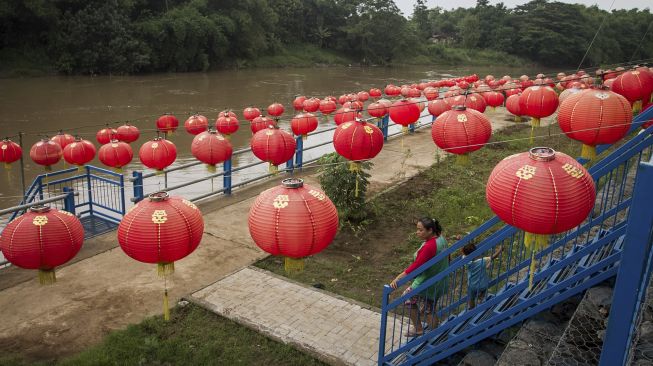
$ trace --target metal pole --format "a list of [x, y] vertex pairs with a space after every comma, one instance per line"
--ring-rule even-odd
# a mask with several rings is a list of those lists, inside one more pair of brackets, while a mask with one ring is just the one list
[[[639, 291], [646, 291], [648, 281], [643, 281], [643, 276], [647, 271], [646, 266], [652, 242], [653, 212], [649, 207], [653, 201], [653, 191], [649, 188], [653, 183], [653, 162], [643, 162], [639, 164], [627, 225], [624, 246], [614, 289], [613, 300], [609, 317], [609, 321], [600, 360], [600, 366], [608, 366], [625, 365], [632, 339], [632, 328], [637, 317]], [[639, 286], [644, 282], [644, 287]]]
[[380, 332], [378, 352], [378, 365], [383, 365], [385, 357], [385, 344], [387, 328], [388, 300], [389, 296], [392, 291], [388, 285], [384, 285], [382, 297], [381, 317]]
[[75, 204], [73, 191], [71, 188], [67, 187], [63, 187], [63, 191], [66, 195], [66, 196], [64, 200], [64, 209], [74, 215], [75, 215]]
[[224, 162], [223, 167], [224, 172], [223, 179], [223, 185], [224, 193], [227, 194], [231, 194], [231, 190], [232, 184], [231, 179], [232, 161], [230, 157], [229, 159]]
[[[20, 162], [21, 172], [21, 183], [22, 187], [23, 203], [26, 203], [27, 199], [26, 194], [25, 171], [23, 158], [23, 154], [21, 154]], [[23, 152], [25, 151], [25, 150], [23, 146], [23, 133], [19, 131], [19, 144]]]
[[132, 172], [133, 178], [133, 196], [134, 196], [132, 200], [136, 203], [140, 201], [144, 198], [143, 181], [143, 173], [139, 171], [134, 171]]
[[301, 169], [303, 165], [303, 141], [301, 136], [300, 136], [296, 138], [296, 143], [295, 166], [300, 169]]

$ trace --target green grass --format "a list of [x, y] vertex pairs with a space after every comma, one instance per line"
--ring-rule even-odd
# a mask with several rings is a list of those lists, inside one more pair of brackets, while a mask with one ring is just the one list
[[[172, 309], [171, 320], [167, 323], [159, 316], [147, 318], [140, 323], [109, 334], [100, 345], [88, 349], [79, 354], [55, 363], [62, 366], [95, 365], [324, 365], [322, 362], [289, 346], [275, 341], [193, 304]], [[12, 356], [4, 356], [0, 361], [0, 365], [31, 365], [35, 363]]]
[[473, 66], [489, 66], [493, 65], [510, 66], [522, 66], [534, 63], [533, 62], [514, 55], [499, 51], [488, 49], [466, 49], [435, 44], [425, 46], [424, 53], [416, 56], [394, 61], [399, 64], [424, 65], [434, 64], [457, 65], [461, 64]]
[[0, 77], [9, 77], [42, 76], [52, 74], [56, 72], [50, 64], [50, 61], [45, 51], [41, 49], [33, 49], [26, 46], [25, 49], [0, 49]]
[[[319, 283], [327, 290], [380, 308], [382, 286], [388, 283], [412, 261], [412, 257], [420, 242], [414, 235], [414, 220], [422, 216], [437, 217], [444, 229], [444, 234], [451, 245], [456, 238], [471, 231], [493, 215], [485, 200], [485, 185], [490, 172], [500, 160], [512, 154], [527, 151], [530, 146], [528, 139], [530, 128], [524, 124], [509, 127], [493, 136], [492, 141], [512, 140], [505, 143], [488, 145], [482, 149], [471, 154], [471, 166], [463, 167], [454, 164], [454, 157], [448, 157], [393, 190], [373, 199], [369, 204], [373, 213], [369, 224], [361, 231], [353, 231], [347, 227], [342, 228], [331, 245], [321, 253], [306, 259], [305, 269], [302, 273], [291, 276], [295, 280], [312, 285]], [[537, 146], [549, 146], [573, 156], [580, 155], [580, 144], [565, 137], [557, 135], [549, 137], [547, 128], [540, 128], [536, 134], [545, 136], [537, 140]], [[284, 276], [282, 258], [269, 257], [255, 264], [259, 267]], [[552, 126], [552, 133], [559, 133], [558, 127]]]
[[342, 55], [330, 50], [322, 49], [313, 45], [307, 44], [301, 44], [299, 45], [289, 45], [275, 54], [261, 57], [255, 60], [248, 60], [240, 62], [238, 66], [242, 68], [246, 68], [251, 67], [255, 68], [259, 67], [263, 68], [272, 67], [309, 67], [327, 65], [346, 65], [352, 63], [352, 60]]

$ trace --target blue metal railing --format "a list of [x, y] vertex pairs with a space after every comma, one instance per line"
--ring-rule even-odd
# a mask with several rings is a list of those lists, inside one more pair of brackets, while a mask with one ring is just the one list
[[[526, 290], [531, 262], [530, 255], [525, 250], [522, 233], [513, 227], [503, 224], [497, 217], [493, 217], [471, 233], [401, 280], [398, 285], [405, 284], [433, 265], [448, 258], [466, 244], [472, 241], [479, 243], [475, 252], [464, 258], [454, 258], [446, 269], [410, 292], [391, 299], [394, 290], [386, 285], [383, 290], [378, 364], [413, 364], [419, 362], [434, 362], [455, 352], [472, 337], [479, 340], [478, 335], [488, 336], [523, 318], [522, 303], [526, 301], [533, 306], [539, 303], [552, 305], [551, 301], [561, 301], [562, 295], [552, 300], [548, 279], [555, 274], [555, 281], [573, 279], [570, 283], [579, 285], [573, 289], [565, 289], [565, 296], [583, 289], [590, 284], [579, 273], [586, 275], [593, 273], [579, 267], [577, 258], [591, 254], [594, 259], [601, 258], [600, 263], [593, 267], [597, 271], [605, 271], [616, 262], [619, 256], [605, 256], [613, 251], [615, 244], [615, 232], [623, 233], [626, 218], [631, 201], [632, 187], [637, 178], [629, 176], [640, 161], [651, 156], [653, 126], [642, 133], [633, 137], [602, 160], [589, 169], [597, 184], [597, 201], [592, 215], [576, 229], [552, 237], [550, 246], [536, 255], [536, 274], [533, 289]], [[445, 283], [449, 286], [444, 293], [428, 299], [433, 305], [441, 325], [414, 339], [403, 337], [409, 323], [409, 309], [403, 304], [409, 298], [435, 285]], [[469, 300], [466, 289], [466, 267], [472, 259], [482, 256], [490, 256], [499, 245], [503, 248], [502, 254], [489, 268], [490, 283], [483, 303], [472, 309], [466, 308]], [[635, 119], [633, 129], [637, 128], [645, 121], [653, 117], [653, 107]], [[603, 229], [612, 230], [607, 239], [594, 240]], [[617, 269], [610, 269], [610, 273], [615, 274]]]
[[[222, 172], [214, 173], [189, 181], [185, 180], [179, 184], [170, 186], [158, 187], [154, 190], [172, 191], [209, 181], [219, 177], [223, 178], [221, 187], [204, 191], [189, 200], [195, 201], [220, 194], [231, 194], [233, 189], [273, 176], [273, 173], [269, 173], [263, 168], [268, 165], [251, 154], [251, 148], [245, 148], [234, 152], [231, 158], [223, 163]], [[301, 169], [318, 160], [325, 154], [335, 150], [323, 147], [333, 145], [330, 137], [319, 143], [307, 146], [300, 135], [296, 139], [296, 148], [294, 156], [287, 162], [284, 171], [291, 174], [297, 169]], [[156, 185], [147, 180], [156, 177], [157, 173], [146, 173], [134, 171], [130, 180], [133, 184], [133, 202], [138, 202], [152, 192], [146, 192], [146, 187]], [[401, 130], [391, 131], [391, 126], [398, 126], [386, 116], [382, 119], [378, 120], [377, 124], [383, 133], [385, 142], [390, 137], [400, 134]], [[425, 108], [418, 122], [411, 127], [411, 131], [420, 128], [432, 125], [433, 119]], [[160, 174], [164, 174], [167, 182], [167, 175], [203, 164], [200, 162], [194, 162], [166, 169]], [[337, 127], [334, 126], [308, 134], [309, 137], [333, 132]], [[246, 161], [255, 161], [234, 168], [234, 160], [240, 157]], [[306, 154], [310, 152], [313, 156]], [[245, 156], [250, 153], [252, 156]]]

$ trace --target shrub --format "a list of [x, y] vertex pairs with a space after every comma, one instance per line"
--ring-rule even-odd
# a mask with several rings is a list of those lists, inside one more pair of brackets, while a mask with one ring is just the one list
[[[323, 156], [318, 162], [321, 166], [318, 178], [322, 188], [338, 209], [339, 216], [342, 224], [347, 223], [360, 223], [366, 219], [368, 215], [368, 211], [365, 200], [370, 175], [365, 171], [371, 169], [372, 162], [365, 162], [360, 164], [361, 169], [357, 172], [351, 171], [349, 168], [348, 160], [334, 152]], [[358, 179], [358, 194], [356, 194], [356, 182]]]

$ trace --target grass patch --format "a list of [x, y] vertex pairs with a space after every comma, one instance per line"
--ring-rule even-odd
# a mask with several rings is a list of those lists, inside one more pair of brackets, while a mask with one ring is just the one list
[[[82, 365], [268, 365], [325, 365], [322, 362], [289, 346], [275, 341], [193, 304], [189, 304], [183, 307], [176, 307], [172, 309], [170, 322], [166, 322], [159, 316], [147, 318], [138, 324], [128, 326], [127, 329], [111, 332], [101, 344], [72, 357], [57, 361], [57, 365], [73, 366]], [[33, 365], [33, 361], [27, 361], [10, 355], [0, 358], [0, 365]], [[52, 360], [48, 365], [55, 364]]]
[[[492, 141], [510, 141], [505, 143], [489, 145], [471, 155], [472, 166], [461, 167], [454, 164], [455, 158], [451, 156], [436, 164], [401, 185], [369, 202], [372, 212], [371, 223], [363, 229], [342, 228], [331, 245], [321, 253], [306, 259], [304, 272], [291, 277], [296, 280], [311, 285], [317, 285], [329, 291], [375, 306], [380, 307], [382, 287], [389, 282], [412, 261], [412, 257], [420, 242], [414, 235], [414, 221], [421, 216], [437, 217], [444, 229], [444, 234], [451, 245], [459, 235], [464, 235], [478, 226], [493, 215], [485, 200], [485, 185], [490, 172], [499, 161], [512, 154], [527, 151], [530, 146], [528, 139], [530, 128], [524, 123], [507, 128], [493, 135]], [[557, 134], [559, 130], [554, 126], [556, 134], [548, 137], [547, 128], [540, 128], [535, 134], [547, 136], [537, 139], [537, 146], [547, 146], [576, 157], [580, 151], [579, 143]], [[282, 257], [269, 257], [255, 264], [259, 267], [284, 276]]]
[[503, 52], [489, 49], [466, 49], [446, 46], [444, 45], [433, 44], [425, 47], [424, 53], [416, 56], [397, 60], [394, 62], [399, 64], [420, 65], [445, 64], [443, 65], [458, 65], [463, 64], [473, 66], [490, 66], [494, 65], [509, 66], [521, 66], [533, 64], [533, 62], [520, 57]]
[[50, 75], [56, 73], [50, 62], [45, 50], [37, 48], [31, 48], [26, 46], [24, 49], [13, 49], [15, 48], [0, 49], [0, 77], [30, 77]]
[[352, 63], [351, 59], [331, 50], [324, 49], [308, 44], [302, 44], [298, 45], [289, 45], [276, 53], [268, 56], [264, 56], [254, 60], [248, 60], [240, 62], [238, 66], [241, 68], [247, 68], [251, 67], [255, 68], [296, 67], [307, 67], [331, 65], [346, 65]]

